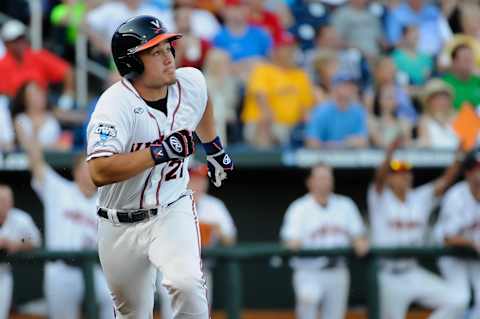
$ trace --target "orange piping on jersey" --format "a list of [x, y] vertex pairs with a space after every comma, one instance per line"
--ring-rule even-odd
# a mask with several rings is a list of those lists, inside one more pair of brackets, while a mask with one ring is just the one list
[[122, 78], [121, 82], [125, 87], [126, 88], [130, 91], [140, 99], [143, 101], [143, 100], [139, 95], [138, 93], [133, 90], [126, 84], [125, 85], [124, 80], [126, 79]]
[[145, 183], [141, 193], [140, 202], [140, 209], [143, 209], [143, 204], [144, 194], [148, 184], [148, 182], [151, 176], [154, 169], [154, 166], [150, 171], [145, 181]]
[[173, 128], [173, 127], [175, 120], [175, 116], [180, 106], [181, 98], [181, 87], [179, 82], [177, 79], [178, 93], [179, 97], [178, 98], [178, 103], [174, 111], [172, 119], [172, 123], [170, 129], [171, 131]]
[[[207, 306], [209, 304], [208, 301], [208, 289], [205, 277], [203, 270], [203, 264], [201, 256], [201, 240], [199, 228], [199, 224], [198, 215], [196, 211], [195, 201], [192, 194], [190, 196], [192, 203], [192, 211], [194, 218], [195, 228], [197, 236], [197, 244], [199, 253], [200, 265], [200, 270], [202, 274], [203, 285], [207, 302]], [[208, 307], [208, 318], [210, 319], [211, 317], [211, 310], [209, 305]]]

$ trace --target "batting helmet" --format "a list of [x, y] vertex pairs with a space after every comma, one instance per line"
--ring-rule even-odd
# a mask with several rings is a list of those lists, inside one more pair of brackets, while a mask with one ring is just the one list
[[[141, 74], [144, 69], [143, 63], [136, 53], [152, 47], [165, 40], [173, 41], [182, 37], [182, 34], [172, 33], [168, 33], [166, 29], [163, 25], [160, 20], [152, 16], [148, 16], [144, 15], [131, 18], [120, 25], [115, 32], [112, 38], [111, 45], [112, 55], [116, 66], [120, 74], [124, 76], [128, 75], [133, 76]], [[173, 47], [171, 52], [174, 54]]]
[[474, 149], [468, 153], [466, 155], [463, 162], [463, 168], [466, 172], [480, 165], [480, 148], [476, 148]]

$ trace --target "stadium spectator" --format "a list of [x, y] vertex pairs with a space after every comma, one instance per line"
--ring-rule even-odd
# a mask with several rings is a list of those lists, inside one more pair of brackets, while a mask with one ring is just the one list
[[383, 34], [381, 24], [379, 18], [375, 15], [371, 13], [367, 5], [369, 0], [350, 0], [346, 6], [337, 9], [332, 16], [332, 24], [347, 47], [358, 49], [369, 58], [374, 58], [379, 54], [381, 41], [383, 40]]
[[[454, 182], [462, 164], [457, 160], [452, 163], [439, 178], [416, 188], [412, 188], [413, 178], [411, 166], [408, 162], [393, 159], [394, 153], [401, 144], [401, 138], [397, 138], [388, 148], [383, 162], [377, 170], [373, 181], [368, 190], [368, 206], [372, 236], [372, 245], [379, 247], [393, 248], [398, 247], [420, 247], [426, 244], [429, 233], [429, 218], [438, 201], [450, 185]], [[406, 318], [409, 306], [414, 302], [430, 308], [434, 310], [430, 318], [460, 318], [463, 308], [463, 299], [442, 278], [420, 266], [414, 258], [391, 259], [385, 258], [380, 261], [379, 281], [381, 318]]]
[[342, 74], [336, 74], [332, 80], [332, 99], [322, 103], [315, 107], [312, 111], [306, 129], [306, 146], [310, 148], [337, 147], [345, 147], [362, 148], [368, 145], [367, 115], [363, 106], [357, 100], [358, 89], [353, 78], [348, 75]]
[[315, 43], [315, 48], [306, 52], [305, 53], [305, 66], [316, 82], [320, 79], [315, 78], [318, 73], [315, 72], [314, 64], [318, 66], [314, 61], [318, 54], [322, 55], [324, 51], [335, 53], [338, 65], [337, 64], [338, 72], [345, 74], [349, 74], [354, 78], [359, 79], [359, 83], [362, 89], [369, 81], [370, 74], [369, 73], [367, 60], [360, 50], [355, 48], [345, 48], [343, 41], [340, 39], [336, 30], [333, 26], [327, 24], [318, 28]]
[[[446, 194], [442, 202], [439, 218], [436, 228], [436, 234], [438, 239], [446, 246], [461, 248], [469, 248], [479, 253], [480, 251], [479, 231], [478, 224], [479, 220], [480, 184], [480, 153], [479, 149], [474, 149], [466, 155], [463, 166], [465, 179], [452, 187]], [[444, 256], [439, 259], [438, 265], [441, 272], [458, 296], [463, 297], [465, 311], [468, 307], [471, 299], [471, 287], [473, 288], [474, 298], [472, 308], [468, 315], [461, 317], [472, 319], [480, 317], [480, 263], [477, 258], [468, 259]]]
[[368, 116], [368, 128], [371, 145], [380, 148], [385, 148], [392, 143], [397, 136], [402, 136], [402, 140], [403, 146], [409, 146], [412, 139], [412, 127], [411, 123], [403, 118], [398, 117], [396, 113], [397, 108], [395, 96], [395, 88], [392, 84], [387, 84], [380, 87], [376, 94], [374, 101], [373, 110]]
[[279, 41], [284, 31], [281, 23], [279, 17], [275, 13], [270, 11], [265, 8], [265, 0], [242, 0], [248, 3], [249, 7], [249, 20], [250, 24], [264, 28], [270, 35], [274, 41]]
[[[220, 246], [227, 247], [235, 244], [237, 231], [231, 215], [224, 203], [219, 199], [208, 194], [209, 181], [208, 180], [208, 170], [207, 165], [201, 165], [197, 163], [193, 163], [189, 169], [190, 179], [188, 187], [193, 191], [196, 212], [198, 216], [201, 244], [202, 247], [216, 247]], [[160, 293], [162, 301], [161, 304], [162, 318], [173, 318], [170, 299], [166, 286], [162, 284], [162, 278], [160, 273], [157, 277], [157, 289]], [[215, 261], [211, 259], [203, 259], [203, 270], [208, 292], [208, 300], [211, 306], [214, 285], [213, 278], [213, 272], [215, 265]]]
[[217, 35], [221, 28], [221, 26], [214, 15], [210, 12], [200, 7], [199, 6], [199, 0], [175, 0], [175, 9], [182, 7], [188, 7], [192, 9], [191, 18], [192, 33], [196, 36], [203, 39], [210, 41]]
[[402, 31], [402, 38], [397, 48], [392, 52], [392, 58], [398, 71], [404, 74], [408, 79], [408, 83], [413, 86], [416, 87], [422, 86], [430, 77], [432, 73], [434, 65], [433, 59], [427, 54], [419, 52], [417, 48], [418, 46], [418, 27], [411, 25], [413, 26], [405, 26]]
[[213, 105], [216, 130], [224, 143], [228, 141], [227, 136], [228, 129], [235, 131], [238, 126], [238, 106], [240, 98], [239, 85], [235, 78], [231, 75], [231, 63], [229, 55], [225, 52], [217, 49], [209, 50], [205, 63], [204, 72], [208, 88], [216, 88], [209, 92], [209, 97]]
[[46, 90], [50, 84], [54, 84], [63, 83], [63, 93], [58, 102], [58, 106], [65, 109], [73, 108], [73, 71], [67, 62], [46, 50], [45, 49], [33, 50], [30, 46], [26, 38], [26, 26], [20, 22], [15, 20], [9, 20], [1, 27], [0, 36], [5, 43], [7, 51], [6, 55], [0, 59], [0, 73], [3, 77], [0, 83], [0, 94], [2, 94], [14, 97], [22, 86], [28, 82], [35, 81], [42, 89]]
[[276, 48], [272, 52], [272, 62], [259, 64], [253, 69], [247, 84], [244, 110], [242, 114], [242, 120], [245, 124], [244, 131], [245, 139], [249, 144], [259, 147], [271, 147], [277, 145], [285, 145], [289, 140], [291, 131], [294, 126], [303, 122], [309, 110], [314, 104], [313, 88], [306, 72], [298, 67], [295, 62], [296, 42], [292, 34], [284, 33], [281, 38], [276, 44]]
[[15, 136], [14, 131], [11, 114], [9, 107], [10, 101], [6, 96], [0, 96], [0, 152], [10, 151], [14, 149]]
[[377, 91], [381, 87], [389, 84], [395, 86], [395, 96], [397, 108], [396, 112], [399, 117], [407, 119], [412, 123], [415, 123], [417, 118], [417, 114], [409, 94], [405, 88], [408, 83], [399, 83], [397, 75], [397, 71], [393, 61], [390, 57], [384, 56], [377, 60], [374, 66], [374, 80], [372, 86], [366, 90], [365, 95], [364, 93], [365, 104], [369, 110], [372, 110], [376, 90]]
[[457, 149], [459, 140], [452, 126], [454, 115], [454, 109], [452, 105], [453, 96], [451, 88], [444, 81], [437, 79], [432, 79], [425, 85], [422, 100], [423, 108], [423, 112], [418, 124], [418, 145], [422, 147], [442, 149]]
[[[306, 182], [308, 193], [295, 201], [289, 206], [285, 214], [280, 233], [281, 240], [291, 249], [295, 250], [307, 248], [314, 249], [348, 247], [353, 246], [357, 255], [362, 256], [366, 254], [369, 248], [366, 236], [366, 230], [359, 212], [355, 204], [350, 198], [333, 193], [334, 183], [332, 168], [324, 164], [319, 164], [312, 168]], [[321, 318], [336, 319], [345, 318], [348, 301], [350, 278], [345, 258], [339, 257], [321, 257], [299, 258], [292, 258], [291, 265], [293, 269], [293, 285], [296, 302], [295, 311], [297, 319], [316, 319], [320, 303], [321, 305]]]
[[332, 90], [332, 80], [334, 75], [338, 73], [338, 58], [334, 51], [324, 50], [319, 50], [314, 57], [312, 65], [313, 69], [313, 74], [315, 95], [315, 99], [316, 103], [320, 103], [330, 98]]
[[442, 12], [435, 5], [423, 0], [403, 0], [399, 5], [390, 10], [386, 19], [386, 36], [391, 46], [397, 46], [402, 36], [402, 29], [407, 26], [413, 25], [417, 25], [419, 30], [419, 51], [426, 54], [433, 56], [438, 54], [447, 40], [451, 37], [451, 31], [446, 19], [442, 16]]
[[[10, 187], [4, 184], [0, 184], [0, 254], [2, 255], [31, 250], [41, 245], [41, 239], [39, 231], [29, 214], [21, 210], [14, 207], [13, 193]], [[0, 319], [7, 319], [12, 317], [9, 316], [13, 290], [13, 282], [12, 267], [7, 263], [0, 263]]]
[[188, 6], [180, 6], [175, 11], [176, 32], [183, 34], [182, 41], [175, 42], [175, 48], [177, 64], [180, 67], [194, 67], [200, 69], [202, 69], [207, 52], [211, 48], [211, 44], [207, 40], [200, 38], [192, 33], [192, 27], [191, 23], [192, 19], [193, 8]]
[[446, 43], [438, 59], [439, 69], [443, 71], [451, 67], [451, 54], [454, 48], [461, 44], [465, 44], [471, 47], [474, 51], [476, 71], [478, 71], [480, 67], [480, 8], [478, 3], [467, 2], [461, 5], [460, 23], [463, 31], [458, 33], [455, 33], [452, 39]]
[[[47, 164], [43, 155], [43, 149], [37, 138], [38, 134], [30, 136], [20, 129], [16, 132], [21, 146], [28, 156], [29, 168], [31, 172], [31, 186], [41, 201], [44, 209], [45, 239], [45, 249], [51, 250], [79, 252], [85, 250], [92, 250], [97, 248], [97, 190], [90, 177], [87, 163], [83, 154], [76, 156], [72, 162], [72, 170], [73, 182], [59, 175], [52, 167]], [[47, 303], [48, 313], [48, 319], [74, 319], [81, 318], [81, 306], [85, 290], [82, 272], [78, 265], [67, 260], [56, 260], [45, 264], [45, 271], [43, 288]], [[106, 280], [99, 264], [93, 267], [95, 297], [98, 305], [98, 319], [112, 319], [114, 315], [111, 297]]]
[[167, 30], [174, 30], [174, 24], [172, 10], [161, 10], [156, 7], [146, 4], [144, 0], [119, 0], [117, 1], [108, 1], [88, 12], [86, 18], [87, 32], [89, 39], [94, 47], [102, 54], [106, 56], [110, 56], [110, 43], [113, 35], [118, 26], [129, 18], [140, 15], [149, 15], [158, 17]]
[[452, 50], [452, 64], [449, 72], [443, 76], [443, 80], [449, 84], [452, 88], [454, 97], [453, 105], [457, 111], [460, 109], [464, 103], [468, 103], [475, 107], [477, 107], [480, 103], [480, 77], [474, 74], [475, 64], [473, 51], [470, 46], [464, 44], [460, 44]]
[[28, 82], [20, 88], [13, 102], [12, 115], [14, 119], [14, 125], [17, 132], [21, 129], [28, 137], [37, 136], [39, 142], [45, 149], [65, 149], [71, 145], [64, 145], [60, 143], [61, 129], [60, 124], [50, 111], [48, 105], [47, 95], [46, 91], [35, 82]]
[[213, 42], [214, 46], [229, 53], [232, 61], [234, 74], [244, 81], [248, 79], [249, 73], [255, 63], [267, 58], [272, 45], [272, 40], [268, 33], [261, 28], [252, 26], [248, 22], [248, 8], [242, 0], [225, 0], [225, 6], [223, 10], [224, 26], [214, 39]]

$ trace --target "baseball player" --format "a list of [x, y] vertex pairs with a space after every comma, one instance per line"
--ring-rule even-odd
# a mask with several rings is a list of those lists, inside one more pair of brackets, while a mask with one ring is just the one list
[[[454, 180], [459, 170], [460, 165], [457, 160], [449, 167], [441, 177], [434, 181], [416, 188], [412, 188], [413, 177], [410, 164], [406, 162], [393, 159], [393, 153], [400, 145], [401, 139], [397, 138], [388, 148], [384, 162], [377, 170], [373, 184], [368, 189], [368, 202], [373, 245], [380, 247], [393, 247], [420, 246], [424, 245], [427, 235], [429, 217], [440, 197]], [[435, 310], [430, 317], [437, 319], [443, 318], [448, 319], [456, 318], [462, 307], [461, 301], [456, 292], [451, 290], [445, 281], [438, 276], [420, 267], [414, 259], [386, 259], [381, 261], [381, 267], [379, 278], [382, 318], [389, 319], [405, 319], [410, 304], [416, 302]]]
[[[444, 244], [448, 246], [469, 247], [480, 253], [480, 149], [476, 149], [467, 154], [464, 163], [464, 170], [465, 180], [458, 183], [451, 188], [446, 194], [442, 202], [439, 221], [436, 228], [437, 233]], [[439, 267], [442, 274], [451, 285], [457, 295], [463, 299], [465, 309], [468, 307], [471, 297], [470, 283], [473, 287], [475, 299], [469, 318], [480, 318], [480, 262], [478, 259], [463, 259], [451, 257], [442, 257], [439, 261]]]
[[[232, 218], [224, 203], [219, 199], [207, 194], [208, 188], [208, 176], [207, 178], [208, 169], [206, 165], [192, 164], [189, 170], [190, 179], [188, 187], [194, 192], [193, 195], [195, 202], [195, 208], [198, 214], [201, 243], [202, 247], [210, 247], [218, 245], [227, 246], [233, 245], [236, 240], [236, 229]], [[172, 312], [168, 296], [168, 292], [160, 283], [162, 277], [160, 273], [157, 279], [157, 286], [162, 300], [161, 304], [162, 318], [167, 319], [172, 319]], [[208, 291], [208, 299], [211, 303], [213, 292], [213, 278], [212, 269], [214, 266], [214, 260], [204, 260], [204, 273]]]
[[[368, 250], [368, 244], [365, 228], [357, 207], [350, 198], [333, 193], [334, 181], [332, 170], [329, 166], [321, 164], [312, 168], [307, 181], [307, 186], [309, 193], [294, 201], [289, 207], [285, 215], [280, 234], [281, 239], [292, 249], [307, 248], [335, 248], [353, 246], [356, 253], [361, 256], [365, 255]], [[318, 305], [322, 303], [321, 318], [336, 319], [341, 319], [345, 317], [348, 299], [350, 280], [348, 269], [344, 258], [317, 257], [319, 258], [296, 258], [292, 259], [293, 275], [293, 285], [296, 298], [296, 319], [317, 319]]]
[[[19, 209], [13, 207], [13, 196], [11, 188], [5, 184], [0, 184], [0, 255], [30, 250], [41, 245], [40, 233], [29, 214]], [[9, 263], [0, 263], [0, 319], [8, 319], [13, 289], [13, 279]]]
[[163, 276], [162, 284], [168, 289], [171, 298], [174, 318], [205, 319], [209, 317], [206, 287], [202, 271], [198, 225], [198, 220], [191, 191], [187, 190], [188, 176], [188, 158], [194, 151], [193, 130], [197, 134], [207, 155], [209, 177], [218, 188], [233, 168], [233, 164], [216, 135], [211, 104], [208, 100], [207, 89], [203, 74], [195, 68], [182, 68], [176, 69], [172, 42], [181, 38], [180, 34], [168, 33], [158, 18], [147, 16], [139, 16], [128, 20], [119, 26], [112, 39], [112, 54], [118, 70], [123, 78], [108, 89], [101, 95], [87, 129], [88, 143], [87, 158], [93, 182], [100, 187], [97, 213], [99, 217], [99, 256], [114, 300], [117, 318], [152, 318], [156, 274], [159, 270]]
[[[32, 187], [43, 204], [45, 225], [45, 248], [49, 250], [79, 251], [87, 249], [95, 249], [97, 241], [97, 222], [95, 211], [97, 198], [96, 189], [89, 176], [88, 166], [84, 156], [79, 156], [75, 161], [73, 167], [73, 182], [66, 179], [55, 172], [44, 160], [40, 144], [35, 138], [36, 134], [27, 135], [17, 127], [17, 135], [22, 146], [28, 155], [32, 177]], [[70, 264], [64, 261], [49, 262], [45, 266], [44, 289], [50, 319], [80, 319], [82, 301], [84, 294], [84, 282], [82, 270], [76, 265]], [[99, 319], [113, 319], [112, 303], [108, 287], [100, 266], [97, 266], [94, 273], [96, 295], [100, 313]]]

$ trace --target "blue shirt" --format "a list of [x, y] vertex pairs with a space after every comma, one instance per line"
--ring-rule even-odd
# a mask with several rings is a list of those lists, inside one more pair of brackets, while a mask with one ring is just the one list
[[224, 50], [229, 53], [233, 62], [237, 62], [242, 59], [246, 58], [261, 57], [267, 57], [272, 46], [272, 40], [269, 34], [261, 28], [253, 26], [248, 26], [244, 34], [239, 36], [232, 34], [227, 27], [223, 27], [213, 40], [214, 47]]
[[441, 22], [442, 16], [440, 10], [433, 5], [425, 4], [419, 12], [415, 11], [404, 1], [388, 14], [386, 20], [386, 36], [391, 45], [397, 45], [402, 36], [402, 28], [406, 26], [414, 25], [418, 26], [419, 34], [418, 48], [422, 52], [430, 55], [434, 55], [440, 51], [443, 45]]
[[363, 106], [357, 103], [351, 103], [344, 111], [338, 108], [334, 101], [326, 101], [315, 108], [312, 113], [306, 129], [306, 137], [314, 139], [323, 142], [342, 142], [346, 139], [353, 136], [367, 136], [366, 112]]

